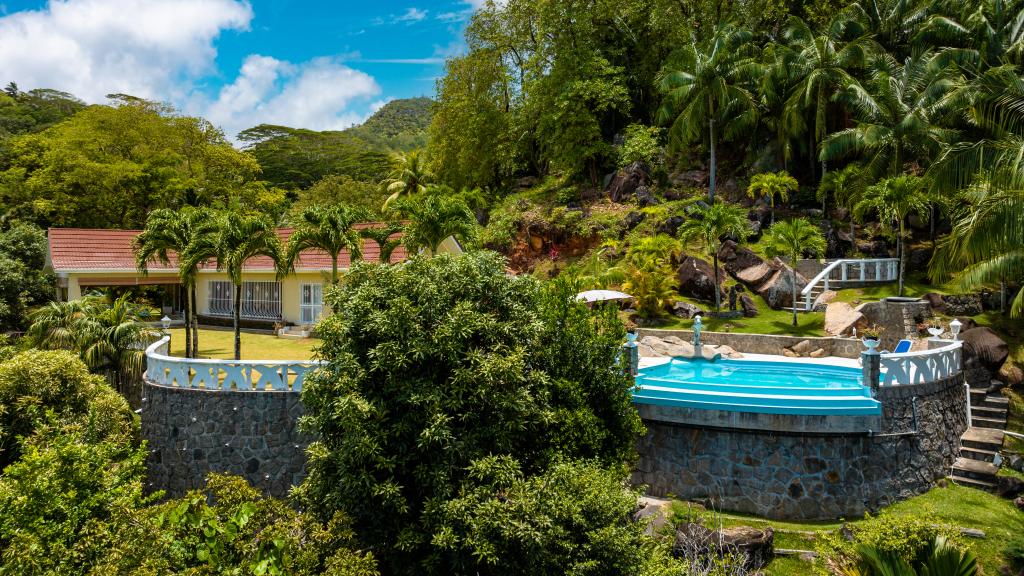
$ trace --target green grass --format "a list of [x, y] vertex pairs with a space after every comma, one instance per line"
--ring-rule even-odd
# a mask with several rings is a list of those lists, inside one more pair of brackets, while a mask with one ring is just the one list
[[[753, 318], [720, 319], [702, 315], [703, 330], [715, 332], [756, 333], [778, 335], [807, 336], [824, 336], [824, 313], [798, 313], [798, 327], [792, 327], [792, 312], [785, 310], [772, 310], [760, 296], [749, 292], [760, 314]], [[673, 316], [663, 316], [645, 327], [661, 329], [692, 329], [693, 320], [678, 318]], [[679, 299], [707, 310], [714, 307], [708, 303], [684, 297]], [[723, 301], [723, 309], [727, 308]]]
[[[1024, 517], [1010, 501], [982, 491], [950, 484], [945, 488], [937, 487], [926, 493], [891, 506], [881, 511], [878, 516], [924, 516], [942, 524], [958, 528], [976, 528], [986, 532], [986, 538], [978, 540], [966, 539], [966, 543], [976, 556], [985, 575], [995, 575], [1006, 562], [1003, 556], [1003, 547], [1013, 535], [1024, 531]], [[720, 513], [715, 515], [714, 522], [727, 527], [737, 526], [772, 527], [775, 532], [775, 547], [781, 548], [814, 550], [814, 533], [824, 533], [837, 530], [842, 524], [837, 522], [787, 522], [770, 520], [743, 514]], [[809, 564], [794, 557], [774, 559], [765, 571], [766, 576], [801, 576], [811, 572]], [[850, 520], [850, 524], [855, 525], [866, 520]]]
[[[243, 360], [307, 360], [313, 358], [313, 349], [319, 342], [314, 339], [293, 339], [279, 338], [272, 335], [248, 333], [241, 333], [241, 354]], [[233, 341], [234, 332], [230, 330], [217, 330], [201, 329], [199, 332], [200, 358], [232, 359], [234, 346]], [[185, 338], [183, 328], [171, 329], [171, 354], [180, 356], [184, 354]]]

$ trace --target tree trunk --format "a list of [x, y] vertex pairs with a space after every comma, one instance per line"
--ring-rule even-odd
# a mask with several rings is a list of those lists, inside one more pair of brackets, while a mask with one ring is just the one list
[[793, 320], [792, 325], [796, 328], [798, 325], [797, 300], [798, 297], [797, 292], [797, 278], [796, 265], [799, 254], [794, 253], [792, 263], [792, 304]]
[[850, 211], [850, 234], [852, 247], [851, 248], [851, 254], [855, 254], [858, 249], [856, 242], [856, 230], [854, 217], [852, 208]]
[[1007, 285], [1005, 280], [1000, 280], [1000, 314], [1006, 314], [1007, 292]]
[[242, 286], [240, 283], [235, 286], [235, 295], [233, 320], [234, 336], [234, 360], [240, 360], [240, 317], [242, 290]]
[[773, 226], [775, 221], [774, 216], [774, 193], [768, 196], [770, 207], [770, 226]]
[[713, 261], [713, 272], [715, 283], [714, 291], [715, 299], [715, 313], [716, 317], [720, 314], [721, 296], [719, 285], [719, 280], [718, 263], [717, 252], [712, 255]]
[[932, 246], [933, 252], [936, 247], [936, 228], [937, 208], [933, 203], [929, 208], [929, 236]]
[[191, 323], [193, 350], [194, 357], [198, 359], [199, 347], [198, 322], [197, 293], [197, 288], [194, 282], [191, 288], [191, 311], [192, 319]]
[[[824, 218], [828, 218], [827, 205], [827, 198], [828, 194], [826, 193], [822, 195], [822, 209]], [[823, 181], [826, 174], [827, 167], [826, 163], [823, 159], [821, 162], [821, 178], [819, 181], [819, 185]]]
[[710, 150], [710, 164], [709, 187], [709, 203], [713, 204], [715, 199], [716, 185], [716, 157], [715, 138], [714, 119], [712, 118], [709, 122]]
[[193, 352], [191, 326], [191, 306], [189, 296], [190, 292], [187, 286], [185, 287], [184, 302], [185, 300], [184, 313], [185, 357], [188, 358], [194, 358]]
[[897, 250], [899, 262], [898, 275], [898, 295], [903, 297], [904, 291], [904, 265], [905, 261], [904, 254], [904, 245], [903, 234], [904, 228], [901, 220], [899, 227], [899, 236], [897, 240]]
[[332, 284], [335, 285], [338, 283], [338, 255], [336, 254], [332, 254], [332, 274], [331, 278], [332, 280]]

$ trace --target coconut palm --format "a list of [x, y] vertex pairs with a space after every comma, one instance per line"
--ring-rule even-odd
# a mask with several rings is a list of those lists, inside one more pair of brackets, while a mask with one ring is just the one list
[[410, 251], [426, 251], [433, 257], [442, 242], [450, 237], [464, 244], [473, 244], [477, 238], [478, 225], [474, 214], [464, 201], [457, 197], [451, 197], [440, 194], [426, 194], [422, 198], [407, 200], [401, 203], [398, 208], [409, 215], [411, 222], [406, 226], [403, 241]]
[[[734, 237], [741, 241], [745, 240], [750, 231], [749, 223], [746, 217], [746, 211], [737, 206], [724, 203], [718, 203], [700, 210], [689, 219], [683, 223], [678, 233], [683, 242], [687, 244], [697, 242], [708, 256], [712, 258], [715, 286], [720, 286], [718, 255], [722, 242], [721, 238]], [[720, 290], [715, 289], [715, 310], [716, 314], [720, 312], [721, 302]]]
[[355, 225], [366, 218], [366, 214], [362, 210], [342, 204], [337, 204], [330, 206], [309, 206], [302, 212], [288, 241], [283, 263], [284, 271], [293, 271], [296, 263], [302, 251], [312, 249], [322, 250], [330, 256], [332, 262], [331, 283], [338, 284], [338, 261], [340, 253], [344, 250], [349, 250], [351, 262], [361, 258], [362, 248], [362, 237]]
[[850, 25], [858, 25], [863, 32], [868, 34], [889, 53], [901, 58], [908, 56], [921, 36], [925, 24], [931, 15], [939, 9], [939, 3], [931, 0], [861, 0], [848, 6], [843, 15]]
[[1009, 63], [1021, 65], [1024, 54], [1024, 0], [981, 0], [977, 2], [951, 3], [947, 5], [949, 9], [933, 15], [923, 24], [919, 37], [933, 44], [957, 47], [948, 50], [958, 63], [979, 71]]
[[719, 136], [715, 126], [721, 126], [725, 137], [730, 138], [755, 125], [758, 111], [756, 99], [751, 90], [764, 69], [755, 58], [750, 32], [728, 25], [718, 26], [710, 40], [698, 43], [695, 39], [675, 52], [660, 75], [659, 84], [664, 96], [658, 115], [659, 122], [670, 124], [669, 135], [674, 142], [693, 142], [706, 134], [710, 155], [709, 202], [714, 202], [717, 166], [716, 148]]
[[217, 270], [225, 270], [235, 289], [233, 306], [234, 350], [234, 360], [240, 360], [240, 322], [242, 295], [242, 274], [245, 263], [250, 259], [257, 256], [267, 256], [278, 268], [279, 272], [283, 272], [282, 248], [273, 221], [264, 214], [247, 214], [231, 211], [224, 214], [219, 222], [220, 230], [217, 239]]
[[392, 237], [404, 230], [404, 225], [399, 222], [389, 222], [382, 225], [363, 228], [359, 232], [362, 237], [373, 240], [378, 246], [379, 252], [379, 261], [382, 263], [390, 263], [392, 252], [403, 242], [401, 237]]
[[[185, 357], [195, 357], [198, 350], [198, 338], [196, 300], [196, 280], [199, 268], [203, 262], [215, 256], [212, 239], [217, 230], [216, 220], [208, 210], [185, 207], [180, 210], [158, 209], [149, 214], [144, 228], [132, 242], [136, 260], [136, 267], [145, 275], [151, 262], [158, 261], [169, 266], [172, 254], [178, 260], [179, 280], [185, 290]], [[187, 260], [187, 265], [182, 265], [182, 259]], [[183, 258], [187, 252], [189, 257]]]
[[899, 259], [898, 284], [898, 293], [901, 297], [904, 292], [905, 256], [905, 240], [908, 236], [906, 224], [907, 217], [913, 214], [924, 216], [929, 209], [930, 199], [926, 193], [922, 179], [912, 175], [905, 175], [892, 178], [887, 178], [867, 188], [863, 197], [855, 206], [855, 213], [861, 218], [871, 212], [877, 212], [881, 222], [895, 234], [897, 241], [897, 252]]
[[804, 255], [808, 253], [818, 257], [825, 252], [827, 245], [821, 230], [805, 218], [797, 218], [788, 221], [784, 221], [773, 224], [768, 231], [767, 237], [768, 255], [773, 256], [784, 256], [789, 258], [791, 266], [792, 304], [793, 317], [792, 324], [795, 328], [798, 324], [797, 310], [798, 294], [799, 290], [796, 269], [797, 262]]
[[942, 126], [935, 121], [951, 103], [944, 98], [960, 85], [960, 78], [951, 76], [947, 69], [933, 65], [933, 52], [923, 52], [907, 59], [902, 65], [889, 55], [875, 57], [873, 63], [872, 78], [865, 89], [855, 85], [849, 86], [840, 97], [855, 111], [857, 125], [831, 134], [822, 143], [819, 158], [824, 162], [852, 156], [864, 156], [864, 174], [873, 179], [897, 175], [904, 172], [908, 163], [926, 164], [937, 156], [945, 143], [956, 140], [957, 132]]
[[830, 193], [836, 203], [848, 210], [850, 223], [850, 237], [853, 244], [853, 249], [856, 250], [856, 232], [854, 208], [859, 201], [864, 187], [859, 168], [851, 163], [839, 171], [833, 171], [826, 174], [819, 185], [817, 192], [817, 198], [822, 201], [823, 210], [827, 216], [825, 209], [827, 203], [827, 199]]
[[[858, 80], [848, 71], [863, 68], [867, 55], [878, 50], [877, 46], [868, 36], [862, 36], [850, 41], [843, 41], [850, 33], [850, 23], [842, 18], [836, 18], [822, 33], [816, 34], [804, 20], [794, 16], [789, 19], [784, 35], [791, 56], [780, 63], [790, 80], [791, 86], [784, 108], [782, 122], [794, 131], [804, 131], [807, 126], [806, 117], [809, 111], [813, 118], [809, 131], [810, 141], [811, 174], [815, 173], [813, 163], [816, 150], [827, 134], [828, 107], [841, 90], [860, 85]], [[825, 175], [825, 164], [822, 160], [822, 175]]]
[[394, 155], [391, 160], [391, 170], [385, 178], [384, 185], [386, 190], [391, 195], [385, 200], [384, 207], [388, 208], [396, 199], [421, 193], [426, 191], [426, 186], [431, 180], [431, 176], [428, 170], [426, 159], [424, 154], [417, 149], [403, 154], [399, 153]]
[[774, 173], [769, 172], [757, 174], [752, 177], [747, 189], [748, 196], [752, 199], [762, 197], [768, 200], [771, 210], [771, 223], [774, 223], [775, 196], [778, 196], [783, 202], [788, 201], [789, 194], [798, 190], [799, 186], [797, 180], [784, 171]]

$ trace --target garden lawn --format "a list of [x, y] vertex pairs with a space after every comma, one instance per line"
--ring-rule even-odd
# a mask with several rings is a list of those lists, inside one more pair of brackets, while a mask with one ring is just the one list
[[[1003, 548], [1013, 535], [1024, 531], [1024, 517], [1010, 501], [982, 491], [951, 484], [946, 488], [937, 487], [924, 494], [896, 504], [882, 510], [877, 516], [922, 516], [943, 524], [958, 528], [976, 528], [985, 532], [986, 539], [962, 539], [976, 555], [984, 575], [997, 575], [1005, 562]], [[720, 513], [714, 521], [728, 527], [735, 526], [772, 527], [776, 534], [776, 548], [814, 550], [813, 534], [838, 530], [840, 523], [772, 521], [748, 515]], [[794, 557], [781, 557], [772, 561], [765, 571], [766, 576], [801, 576], [811, 572], [811, 565]], [[850, 520], [852, 526], [869, 520]]]
[[[279, 338], [273, 335], [241, 332], [241, 355], [243, 360], [308, 360], [313, 358], [313, 349], [320, 341], [313, 339], [297, 339]], [[234, 347], [233, 339], [234, 333], [230, 330], [199, 329], [200, 358], [232, 359]], [[171, 329], [171, 354], [183, 357], [185, 341], [184, 329]]]
[[[741, 317], [729, 319], [720, 319], [702, 315], [703, 330], [711, 332], [753, 333], [776, 335], [785, 335], [810, 337], [815, 336], [824, 336], [824, 313], [798, 313], [798, 327], [792, 326], [792, 310], [772, 310], [761, 297], [749, 293], [760, 313], [754, 318]], [[659, 329], [692, 329], [693, 320], [666, 315], [644, 327]], [[712, 308], [708, 303], [684, 297], [679, 299], [696, 305], [705, 310]], [[727, 309], [726, 300], [723, 304], [723, 310]]]

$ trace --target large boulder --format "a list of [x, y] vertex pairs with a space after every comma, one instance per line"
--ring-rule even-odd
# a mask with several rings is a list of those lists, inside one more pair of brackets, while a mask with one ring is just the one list
[[961, 333], [960, 338], [963, 342], [964, 363], [969, 364], [975, 362], [994, 373], [998, 371], [1008, 356], [1009, 352], [1008, 345], [990, 327], [977, 327]]
[[654, 195], [651, 189], [645, 185], [641, 185], [636, 188], [635, 193], [639, 207], [645, 207], [659, 204], [660, 202]]
[[799, 292], [807, 285], [807, 279], [795, 272], [776, 257], [771, 264], [777, 269], [756, 291], [773, 309], [793, 306], [794, 281], [798, 299], [800, 296]]
[[634, 211], [628, 213], [622, 220], [625, 232], [631, 231], [645, 219], [645, 215], [644, 212]]
[[738, 244], [732, 240], [728, 240], [723, 242], [719, 250], [718, 255], [719, 260], [722, 265], [729, 274], [734, 276], [741, 271], [750, 267], [759, 265], [764, 263], [763, 259], [751, 250]]
[[676, 301], [671, 304], [669, 311], [672, 315], [682, 318], [691, 319], [698, 315], [703, 315], [704, 313], [700, 308], [695, 305], [682, 301]]
[[816, 297], [812, 305], [812, 312], [824, 312], [827, 310], [827, 306], [838, 296], [838, 293], [832, 290], [825, 290]]
[[645, 163], [638, 161], [631, 164], [618, 172], [611, 178], [606, 187], [606, 191], [612, 201], [622, 203], [628, 202], [634, 195], [637, 189], [641, 186], [649, 186], [651, 182], [650, 171]]
[[[706, 261], [698, 258], [687, 256], [680, 264], [677, 270], [677, 277], [679, 285], [679, 292], [684, 295], [690, 296], [701, 300], [714, 301], [716, 289], [721, 298], [725, 299], [725, 294], [720, 285], [716, 285], [714, 272], [711, 265]], [[725, 276], [724, 272], [719, 269], [719, 281], [724, 280]]]
[[647, 347], [655, 353], [652, 355], [672, 357], [683, 357], [692, 358], [694, 354], [694, 345], [677, 338], [672, 341], [665, 340], [652, 336], [646, 336], [641, 340], [639, 344]]
[[740, 295], [739, 300], [740, 306], [744, 316], [748, 318], [756, 317], [758, 315], [759, 311], [753, 300], [749, 294], [744, 293]]
[[680, 226], [685, 222], [685, 218], [680, 215], [675, 215], [670, 217], [658, 224], [655, 231], [659, 234], [666, 234], [670, 236], [675, 237]]
[[853, 308], [850, 304], [843, 302], [833, 302], [827, 305], [825, 312], [824, 328], [826, 333], [833, 336], [839, 336], [851, 334], [853, 328], [863, 321], [864, 316], [861, 312]]
[[999, 369], [998, 376], [999, 379], [1008, 386], [1014, 387], [1018, 387], [1024, 383], [1024, 370], [1018, 365], [1008, 358]]
[[768, 282], [778, 270], [767, 262], [763, 262], [759, 264], [741, 270], [734, 275], [736, 279], [755, 292], [759, 290], [764, 284]]

